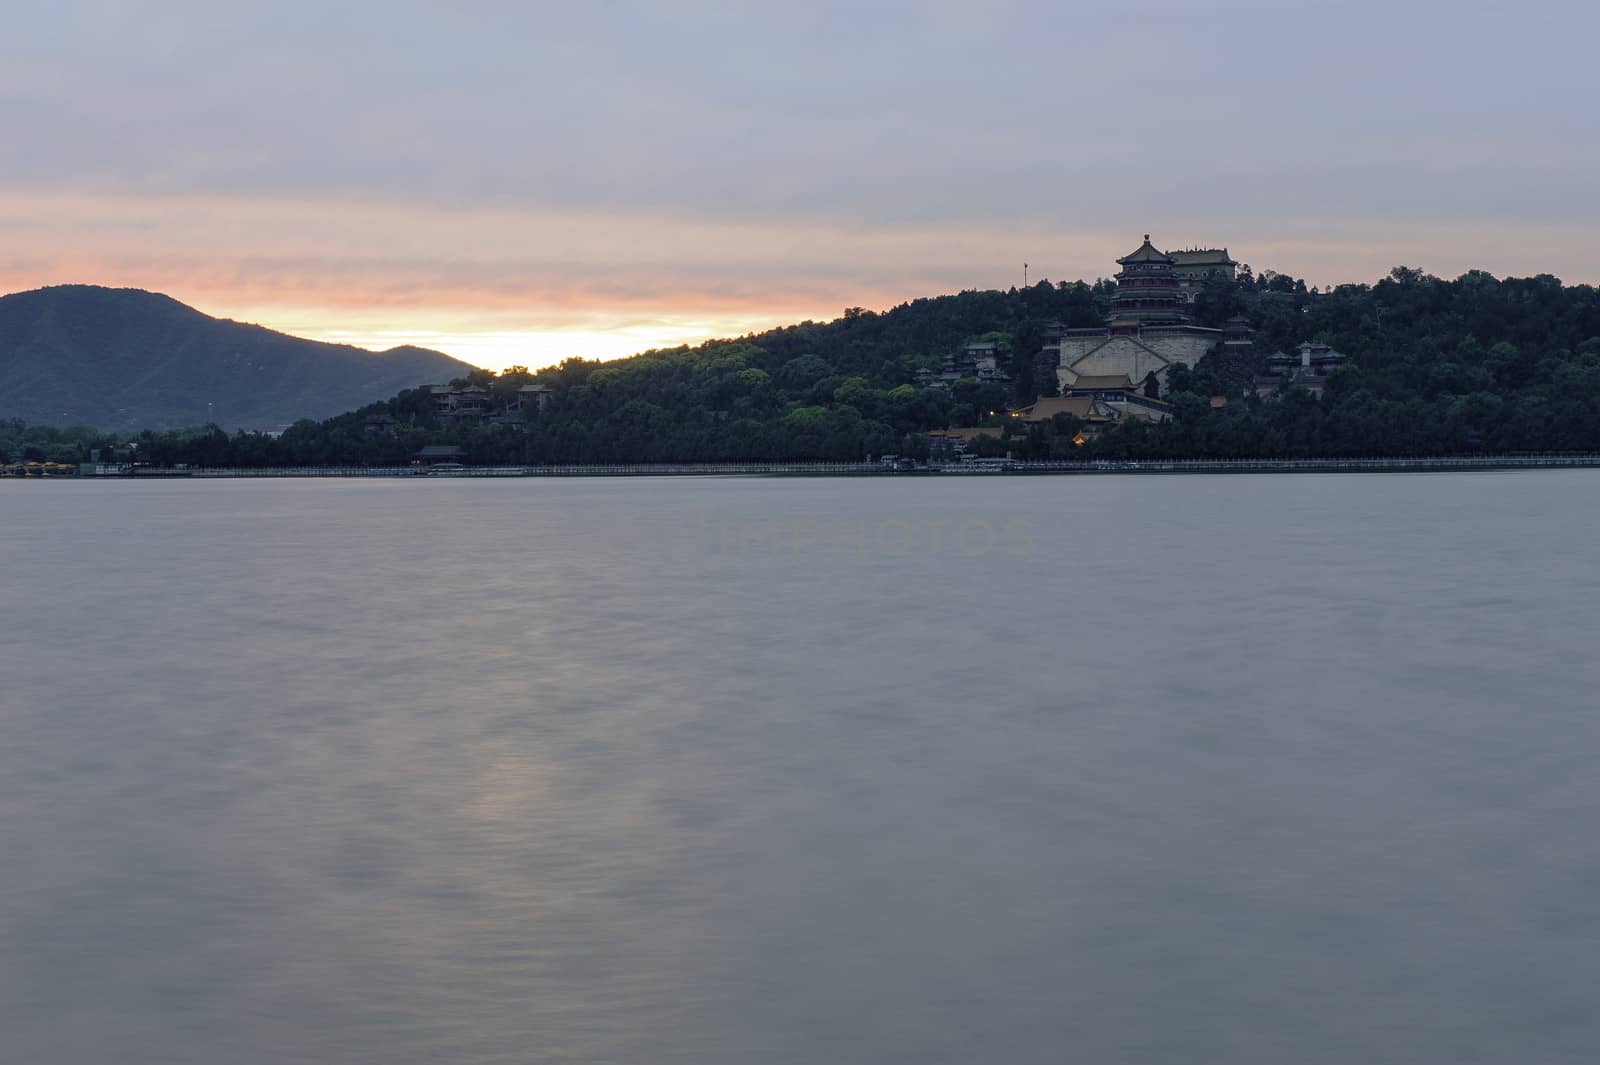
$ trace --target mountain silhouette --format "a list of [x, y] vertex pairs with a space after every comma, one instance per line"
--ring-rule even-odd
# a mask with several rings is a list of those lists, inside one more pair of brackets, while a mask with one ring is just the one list
[[382, 353], [294, 337], [258, 326], [214, 318], [167, 296], [142, 290], [67, 284], [0, 297], [0, 416], [43, 425], [92, 425], [105, 430], [159, 429], [216, 423], [226, 428], [272, 429], [303, 418], [322, 419], [390, 396], [403, 389], [462, 376], [473, 367], [441, 353], [416, 347], [398, 347]]

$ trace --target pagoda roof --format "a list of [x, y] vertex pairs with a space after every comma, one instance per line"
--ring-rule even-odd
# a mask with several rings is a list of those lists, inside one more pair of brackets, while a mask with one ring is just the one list
[[1116, 261], [1120, 264], [1155, 262], [1175, 263], [1173, 257], [1157, 249], [1151, 244], [1149, 234], [1145, 234], [1143, 244], [1136, 250]]
[[1105, 420], [1105, 416], [1099, 414], [1094, 397], [1090, 396], [1068, 396], [1066, 397], [1042, 397], [1033, 404], [1020, 409], [1015, 413], [1020, 414], [1025, 422], [1032, 423], [1048, 421], [1056, 415], [1064, 413], [1083, 420]]
[[1235, 261], [1230, 258], [1226, 248], [1218, 249], [1200, 249], [1175, 250], [1169, 253], [1169, 257], [1173, 258], [1179, 265], [1212, 264], [1220, 265], [1231, 264], [1237, 265]]
[[1068, 392], [1090, 390], [1132, 390], [1134, 386], [1128, 374], [1079, 375], [1072, 384], [1065, 386]]

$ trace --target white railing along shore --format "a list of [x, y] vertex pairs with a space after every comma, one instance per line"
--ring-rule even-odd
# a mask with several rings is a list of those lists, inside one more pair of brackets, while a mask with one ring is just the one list
[[1001, 460], [924, 464], [911, 467], [876, 462], [551, 464], [500, 466], [461, 466], [448, 469], [417, 466], [325, 466], [214, 468], [102, 467], [79, 474], [86, 477], [299, 478], [395, 478], [747, 476], [843, 476], [1156, 473], [1388, 472], [1576, 468], [1600, 468], [1600, 454], [1540, 454], [1532, 455], [1332, 458], [1135, 460]]

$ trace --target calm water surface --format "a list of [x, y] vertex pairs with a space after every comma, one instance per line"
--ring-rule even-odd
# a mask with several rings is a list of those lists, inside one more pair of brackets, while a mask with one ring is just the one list
[[0, 1061], [24, 1063], [1140, 1063], [1586, 1064], [1600, 1059], [1600, 558], [1600, 473], [844, 480], [0, 483]]

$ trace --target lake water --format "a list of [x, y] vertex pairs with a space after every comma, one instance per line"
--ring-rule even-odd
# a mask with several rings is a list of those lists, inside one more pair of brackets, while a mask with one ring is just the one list
[[1600, 472], [1496, 474], [934, 479], [512, 480], [0, 483], [0, 1060], [20, 1063], [967, 1063], [1578, 1064], [1600, 1060], [1600, 557]]

